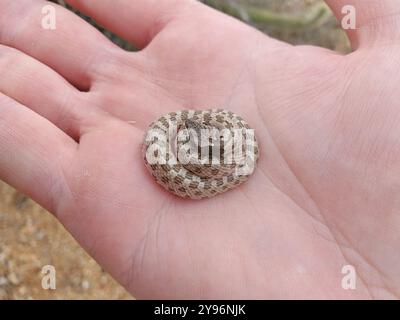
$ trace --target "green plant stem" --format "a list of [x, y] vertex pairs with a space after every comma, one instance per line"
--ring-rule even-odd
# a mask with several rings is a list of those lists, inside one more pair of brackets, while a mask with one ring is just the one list
[[225, 13], [242, 20], [249, 20], [254, 23], [259, 24], [274, 25], [289, 28], [304, 28], [316, 26], [326, 20], [330, 15], [330, 9], [324, 4], [319, 4], [314, 6], [308, 13], [300, 15], [294, 15], [282, 14], [248, 5], [241, 5], [241, 9], [227, 2], [222, 2], [215, 0], [205, 0], [204, 2], [208, 5]]

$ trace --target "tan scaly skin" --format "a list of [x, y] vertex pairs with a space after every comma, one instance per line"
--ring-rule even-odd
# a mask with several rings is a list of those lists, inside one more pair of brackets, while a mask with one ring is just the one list
[[[355, 52], [346, 57], [317, 47], [288, 45], [270, 38], [235, 20], [191, 0], [107, 0], [97, 1], [69, 0], [71, 4], [144, 50], [136, 53], [123, 52], [80, 18], [60, 7], [56, 8], [57, 30], [42, 30], [40, 23], [44, 0], [0, 0], [0, 178], [27, 194], [54, 214], [93, 257], [137, 298], [394, 298], [400, 296], [400, 33], [400, 4], [398, 0], [327, 0], [340, 19], [342, 5], [352, 4], [356, 7], [358, 30], [349, 32]], [[242, 115], [257, 132], [262, 153], [254, 176], [243, 186], [213, 199], [201, 201], [184, 201], [168, 194], [153, 181], [144, 168], [140, 146], [146, 125], [168, 111], [220, 105]], [[342, 290], [342, 266], [352, 264], [357, 270], [357, 290]]]

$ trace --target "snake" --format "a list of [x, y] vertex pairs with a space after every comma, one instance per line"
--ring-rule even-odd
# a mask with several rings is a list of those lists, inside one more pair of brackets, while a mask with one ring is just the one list
[[230, 110], [221, 109], [191, 110], [186, 109], [165, 114], [150, 124], [144, 136], [142, 152], [144, 161], [146, 167], [157, 183], [169, 192], [178, 197], [195, 200], [213, 197], [235, 188], [247, 181], [254, 171], [259, 157], [259, 147], [254, 131], [244, 119]]

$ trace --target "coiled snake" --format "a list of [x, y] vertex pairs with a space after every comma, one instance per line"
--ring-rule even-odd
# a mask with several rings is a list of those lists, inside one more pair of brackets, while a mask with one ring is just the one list
[[259, 155], [258, 144], [253, 131], [242, 118], [230, 111], [221, 109], [212, 109], [210, 110], [186, 110], [168, 113], [151, 124], [145, 136], [143, 147], [143, 153], [145, 164], [148, 169], [157, 182], [170, 192], [183, 198], [200, 199], [214, 196], [234, 188], [245, 182], [254, 171]]

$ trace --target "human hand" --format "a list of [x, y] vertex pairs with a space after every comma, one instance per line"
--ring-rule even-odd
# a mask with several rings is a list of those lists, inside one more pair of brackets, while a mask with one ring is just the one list
[[[87, 23], [61, 7], [57, 7], [57, 30], [43, 30], [40, 25], [41, 9], [47, 2], [36, 0], [0, 1], [0, 178], [28, 195], [55, 215], [81, 244], [101, 265], [138, 298], [343, 298], [398, 297], [400, 293], [400, 202], [399, 87], [400, 79], [400, 3], [396, 0], [367, 1], [355, 0], [327, 0], [338, 16], [343, 5], [350, 3], [357, 8], [359, 28], [349, 34], [356, 52], [346, 56], [316, 47], [284, 44], [197, 2], [186, 0], [112, 0], [95, 1], [73, 0], [68, 2], [144, 50], [130, 54], [112, 44]], [[144, 167], [140, 145], [148, 124], [164, 113], [178, 109], [225, 107], [244, 117], [256, 131], [261, 151], [258, 167], [247, 183], [234, 190], [214, 198], [200, 201], [183, 200], [167, 193], [155, 183]], [[348, 264], [356, 266], [358, 278], [357, 290], [343, 290], [341, 268]]]

